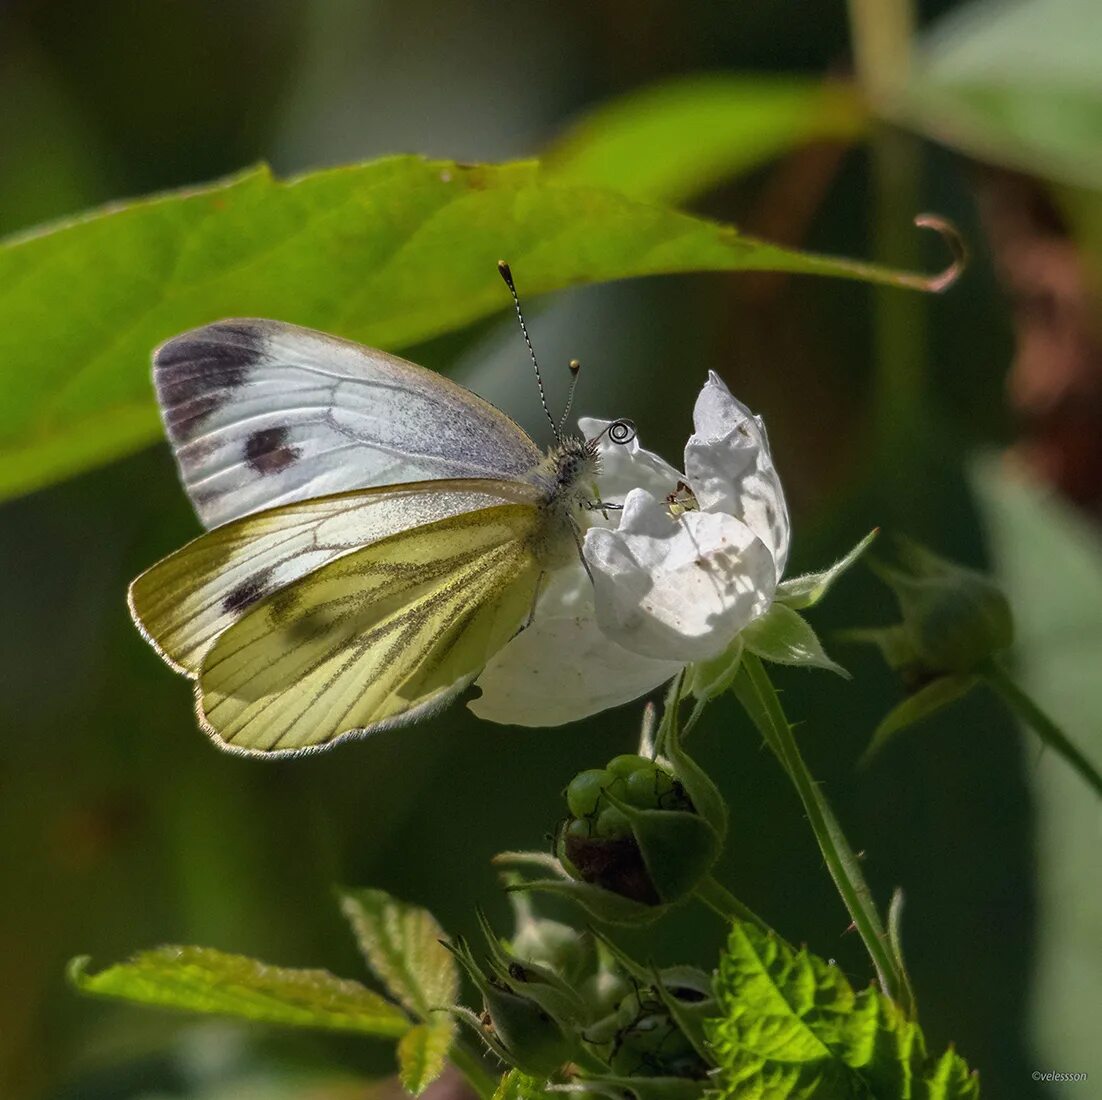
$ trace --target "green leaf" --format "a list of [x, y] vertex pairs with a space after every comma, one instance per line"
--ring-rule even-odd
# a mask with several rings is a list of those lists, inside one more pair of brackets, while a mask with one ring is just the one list
[[800, 253], [741, 236], [735, 228], [634, 201], [618, 193], [554, 182], [533, 162], [473, 166], [406, 156], [389, 158], [278, 182], [264, 166], [217, 183], [123, 204], [0, 242], [0, 498], [37, 487], [125, 454], [162, 436], [149, 378], [150, 349], [181, 330], [229, 316], [268, 316], [325, 330], [388, 349], [409, 345], [511, 307], [495, 265], [507, 255], [525, 295], [629, 276], [690, 271], [780, 270], [828, 275], [928, 289], [930, 281], [870, 265]]
[[455, 1019], [445, 1014], [439, 1014], [432, 1023], [419, 1024], [411, 1028], [399, 1041], [397, 1048], [400, 1081], [403, 1087], [414, 1096], [418, 1096], [434, 1081], [439, 1077], [445, 1067], [455, 1028]]
[[69, 969], [70, 980], [82, 992], [175, 1009], [242, 1018], [283, 1025], [316, 1028], [395, 1038], [405, 1035], [410, 1026], [407, 1016], [397, 1007], [357, 982], [341, 979], [323, 970], [301, 970], [270, 966], [250, 958], [199, 947], [165, 946], [136, 955], [128, 962], [112, 966], [96, 974], [87, 973], [88, 957], [73, 959]]
[[834, 583], [855, 564], [877, 536], [879, 529], [874, 529], [844, 556], [825, 571], [805, 574], [782, 582], [777, 587], [776, 600], [781, 603], [795, 610], [801, 610], [814, 606], [824, 598]]
[[696, 75], [652, 86], [604, 104], [580, 119], [549, 150], [545, 164], [560, 180], [612, 188], [637, 198], [675, 203], [702, 192], [727, 178], [752, 169], [799, 146], [818, 139], [850, 140], [860, 136], [868, 123], [865, 110], [849, 85], [791, 76]]
[[382, 890], [360, 889], [340, 891], [341, 908], [352, 927], [367, 964], [392, 995], [423, 1021], [436, 1023], [432, 1010], [453, 1004], [459, 997], [459, 976], [453, 957], [439, 941], [446, 935], [429, 911], [397, 900]]
[[514, 1068], [504, 1075], [494, 1095], [492, 1100], [548, 1100], [550, 1093], [546, 1090], [542, 1081], [524, 1074]]
[[872, 987], [855, 993], [841, 970], [805, 950], [795, 951], [773, 934], [744, 923], [735, 922], [716, 979], [716, 994], [721, 1015], [709, 1025], [709, 1034], [720, 1068], [716, 1081], [721, 1096], [735, 1100], [782, 1097], [788, 1100], [837, 1100], [840, 1096], [873, 1100], [974, 1100], [978, 1095], [978, 1080], [952, 1050], [936, 1060], [928, 1058], [922, 1032], [887, 998]]
[[903, 119], [939, 140], [961, 148], [983, 160], [1004, 164], [1039, 176], [1097, 187], [1102, 183], [1102, 75], [1102, 7], [1094, 0], [1032, 0], [1028, 3], [973, 3], [951, 13], [936, 25], [916, 54], [911, 80], [900, 105]]
[[945, 675], [937, 678], [904, 699], [887, 714], [878, 725], [866, 750], [861, 759], [862, 764], [867, 763], [899, 732], [926, 719], [965, 695], [978, 682], [978, 677], [971, 675]]
[[781, 664], [826, 669], [849, 679], [849, 673], [827, 656], [812, 628], [798, 613], [784, 604], [774, 603], [765, 615], [752, 622], [742, 631], [741, 636], [746, 649], [765, 660]]

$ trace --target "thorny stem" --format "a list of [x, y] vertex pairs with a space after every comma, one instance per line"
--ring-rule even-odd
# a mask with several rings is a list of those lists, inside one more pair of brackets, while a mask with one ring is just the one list
[[1059, 755], [1098, 795], [1102, 797], [1102, 773], [1072, 742], [1053, 720], [1021, 689], [1001, 666], [992, 661], [983, 673], [987, 684], [1018, 716], [1021, 720], [1035, 731], [1043, 743]]
[[794, 784], [829, 871], [876, 968], [882, 989], [910, 1018], [915, 1016], [914, 996], [901, 960], [895, 956], [856, 857], [829, 805], [807, 768], [774, 688], [759, 658], [747, 651], [733, 686], [736, 695]]

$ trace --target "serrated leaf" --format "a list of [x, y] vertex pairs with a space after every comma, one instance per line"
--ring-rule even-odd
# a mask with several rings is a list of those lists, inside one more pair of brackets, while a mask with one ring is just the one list
[[773, 934], [737, 921], [733, 928], [716, 977], [716, 995], [722, 1015], [709, 1025], [709, 1034], [720, 1068], [716, 1082], [720, 1095], [731, 1100], [783, 1097], [787, 1100], [837, 1100], [840, 1096], [876, 1100], [972, 1100], [978, 1096], [978, 1080], [952, 1050], [937, 1060], [928, 1058], [922, 1033], [891, 1001], [872, 987], [856, 993], [838, 968], [804, 950], [795, 951]]
[[136, 955], [129, 961], [90, 975], [86, 956], [70, 963], [69, 978], [81, 992], [187, 1011], [236, 1017], [283, 1025], [359, 1033], [394, 1038], [405, 1035], [411, 1023], [399, 1008], [357, 982], [338, 978], [326, 971], [282, 968], [268, 965], [254, 959], [199, 947], [165, 946]]
[[421, 1020], [430, 1021], [433, 1009], [453, 1004], [459, 997], [459, 977], [454, 958], [440, 942], [446, 935], [431, 913], [419, 907], [400, 901], [383, 891], [374, 889], [342, 890], [340, 897], [342, 911], [352, 927], [369, 968], [396, 998]]
[[777, 587], [776, 596], [777, 601], [795, 610], [802, 610], [815, 605], [824, 598], [833, 584], [856, 563], [878, 534], [878, 529], [874, 529], [843, 557], [825, 571], [806, 574], [781, 582]]
[[968, 692], [979, 681], [975, 675], [945, 675], [931, 681], [896, 705], [879, 723], [866, 750], [861, 759], [866, 764], [899, 732], [930, 717], [938, 711], [950, 705]]
[[495, 265], [507, 256], [525, 297], [578, 284], [642, 275], [691, 271], [785, 270], [928, 288], [927, 280], [857, 262], [814, 256], [744, 237], [735, 228], [632, 200], [616, 192], [555, 182], [534, 162], [473, 166], [406, 156], [331, 169], [280, 182], [264, 166], [213, 184], [119, 204], [0, 242], [0, 498], [24, 492], [120, 456], [162, 437], [149, 377], [151, 348], [184, 329], [229, 316], [264, 316], [311, 326], [384, 348], [402, 348], [511, 307]]
[[399, 1041], [397, 1048], [400, 1081], [405, 1090], [417, 1097], [443, 1072], [455, 1030], [455, 1021], [451, 1016], [441, 1013], [430, 1023], [422, 1023], [411, 1028]]
[[828, 657], [811, 626], [793, 609], [781, 603], [774, 603], [766, 614], [750, 623], [740, 634], [746, 649], [763, 659], [779, 664], [826, 669], [849, 679], [849, 673]]
[[809, 141], [829, 138], [845, 140], [859, 136], [867, 125], [867, 114], [854, 90], [840, 83], [789, 76], [695, 75], [655, 85], [603, 104], [576, 122], [552, 147], [546, 158], [547, 168], [562, 180], [613, 188], [637, 198], [674, 203], [704, 191], [724, 179], [752, 169]]

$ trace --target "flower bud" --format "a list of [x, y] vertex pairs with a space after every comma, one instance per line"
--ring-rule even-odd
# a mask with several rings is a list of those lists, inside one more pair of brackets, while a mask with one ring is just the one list
[[[503, 956], [498, 948], [485, 972], [476, 962], [468, 945], [461, 937], [453, 944], [446, 944], [468, 972], [482, 995], [490, 1029], [479, 1028], [479, 1035], [498, 1056], [531, 1076], [546, 1077], [554, 1073], [574, 1056], [577, 1046], [572, 1022], [555, 1014], [535, 991], [552, 995], [546, 999], [557, 1006], [562, 1003], [561, 992], [541, 969], [514, 962], [502, 963]], [[471, 1024], [469, 1013], [459, 1016]]]
[[910, 541], [900, 543], [902, 569], [872, 562], [875, 573], [894, 591], [903, 616], [901, 645], [910, 651], [916, 665], [928, 675], [977, 671], [997, 653], [1009, 647], [1013, 639], [1012, 615], [1005, 595], [989, 578], [978, 572], [955, 564]]
[[517, 959], [527, 963], [540, 964], [560, 976], [569, 986], [576, 987], [597, 974], [599, 969], [598, 955], [594, 939], [590, 931], [580, 931], [564, 923], [538, 916], [526, 894], [514, 892], [509, 894], [516, 914], [516, 929], [509, 945], [511, 952]]
[[[676, 902], [689, 895], [710, 869], [719, 853], [726, 825], [722, 800], [706, 775], [683, 753], [674, 735], [665, 761], [634, 755], [617, 756], [604, 769], [591, 769], [577, 775], [565, 792], [571, 816], [559, 833], [557, 851], [562, 865], [576, 880], [644, 907], [656, 907]], [[603, 919], [618, 919], [591, 909], [592, 895], [577, 894], [579, 900]]]

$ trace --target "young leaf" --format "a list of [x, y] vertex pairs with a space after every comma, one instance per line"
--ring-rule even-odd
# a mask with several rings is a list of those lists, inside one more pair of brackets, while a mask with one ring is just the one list
[[916, 1023], [907, 1019], [895, 1004], [872, 987], [856, 993], [838, 968], [804, 950], [795, 952], [776, 937], [749, 924], [734, 923], [716, 980], [716, 994], [721, 1015], [709, 1025], [709, 1034], [720, 1068], [716, 1082], [723, 1098], [784, 1097], [788, 1100], [835, 1100], [840, 1096], [877, 1100], [976, 1100], [979, 1082], [953, 1050], [935, 1060], [927, 1057], [924, 1038]]
[[775, 663], [825, 669], [849, 679], [848, 672], [828, 657], [810, 625], [795, 611], [781, 603], [774, 603], [767, 613], [744, 628], [741, 637], [746, 649], [761, 658]]
[[446, 935], [429, 911], [400, 901], [381, 890], [361, 889], [340, 892], [341, 909], [351, 924], [367, 964], [392, 994], [416, 1016], [429, 1023], [432, 1010], [453, 1004], [459, 996], [459, 976], [453, 956], [439, 942]]
[[755, 75], [751, 77], [725, 74], [680, 78], [617, 98], [583, 117], [553, 145], [546, 158], [546, 166], [560, 180], [612, 188], [648, 201], [679, 202], [730, 177], [745, 172], [812, 140], [828, 138], [851, 140], [862, 134], [868, 117], [855, 92], [843, 84], [790, 76]]
[[514, 1069], [504, 1074], [492, 1100], [549, 1100], [551, 1095], [544, 1087], [543, 1082], [525, 1075], [518, 1070]]
[[81, 992], [170, 1008], [263, 1021], [269, 1023], [398, 1038], [409, 1030], [409, 1020], [400, 1009], [357, 982], [340, 979], [326, 971], [291, 969], [270, 966], [250, 958], [199, 947], [165, 946], [136, 955], [128, 962], [112, 966], [96, 974], [87, 973], [88, 957], [73, 959], [68, 977]]
[[399, 1041], [397, 1048], [400, 1081], [403, 1087], [414, 1096], [418, 1096], [434, 1081], [438, 1078], [444, 1069], [455, 1029], [454, 1019], [447, 1014], [439, 1014], [432, 1023], [419, 1024], [411, 1028]]
[[877, 536], [879, 529], [874, 529], [842, 558], [825, 571], [801, 575], [782, 582], [777, 586], [776, 600], [795, 610], [802, 610], [813, 606], [824, 598], [835, 581], [849, 569], [856, 562]]
[[495, 266], [508, 256], [526, 297], [573, 285], [641, 275], [690, 271], [778, 270], [844, 277], [930, 290], [941, 284], [920, 276], [790, 250], [742, 236], [732, 227], [631, 200], [620, 193], [554, 182], [533, 162], [473, 166], [403, 155], [278, 181], [264, 166], [213, 184], [117, 205], [0, 243], [0, 498], [32, 489], [122, 455], [161, 437], [149, 376], [150, 351], [161, 341], [191, 327], [231, 316], [262, 316], [307, 325], [388, 349], [409, 345], [510, 307]]
[[978, 677], [970, 675], [946, 675], [934, 679], [896, 705], [879, 723], [861, 760], [863, 764], [867, 763], [900, 731], [924, 720], [962, 697], [978, 682]]

